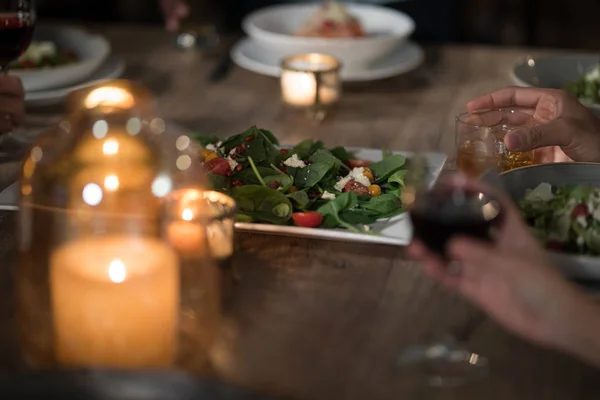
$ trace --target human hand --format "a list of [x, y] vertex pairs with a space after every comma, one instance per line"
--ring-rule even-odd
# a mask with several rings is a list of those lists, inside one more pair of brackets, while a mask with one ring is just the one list
[[467, 109], [471, 111], [482, 109], [516, 107], [529, 109], [537, 123], [536, 127], [530, 131], [513, 132], [506, 135], [505, 144], [509, 151], [528, 151], [536, 149], [536, 156], [540, 162], [576, 161], [581, 162], [600, 162], [600, 120], [588, 109], [575, 98], [560, 90], [552, 89], [510, 87], [476, 98], [467, 104]]
[[16, 127], [22, 124], [25, 116], [25, 111], [24, 92], [21, 80], [16, 76], [4, 74], [0, 74], [0, 135], [11, 131]]
[[[447, 266], [420, 241], [413, 241], [408, 250], [411, 257], [421, 261], [427, 274], [449, 288], [456, 290], [486, 312], [496, 321], [515, 334], [545, 346], [566, 349], [568, 340], [574, 335], [566, 331], [573, 326], [572, 319], [585, 310], [593, 308], [587, 306], [589, 300], [574, 287], [564, 280], [550, 264], [545, 252], [529, 232], [518, 211], [509, 199], [478, 182], [468, 181], [460, 174], [450, 178], [450, 184], [457, 187], [464, 187], [490, 194], [500, 202], [503, 214], [499, 233], [494, 243], [490, 244], [464, 237], [455, 237], [449, 244], [447, 250], [450, 259], [457, 261], [460, 266], [458, 274], [449, 274]], [[589, 321], [588, 315], [584, 315], [579, 319]]]
[[169, 31], [176, 31], [179, 29], [180, 21], [189, 15], [189, 7], [186, 0], [159, 0], [164, 15], [165, 21], [165, 28]]

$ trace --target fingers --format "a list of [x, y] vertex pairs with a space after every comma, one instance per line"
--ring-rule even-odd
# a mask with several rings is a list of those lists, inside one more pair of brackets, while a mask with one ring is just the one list
[[185, 1], [179, 0], [161, 0], [161, 4], [163, 11], [165, 19], [165, 28], [169, 31], [177, 31], [179, 28], [180, 20], [188, 16], [189, 12], [189, 7]]
[[5, 133], [12, 130], [16, 126], [22, 124], [25, 116], [24, 92], [21, 81], [18, 77], [7, 75], [0, 75], [0, 133]]
[[529, 129], [520, 129], [507, 133], [504, 140], [506, 148], [511, 151], [529, 151], [544, 147], [557, 146], [567, 146], [570, 142], [569, 127], [564, 124], [563, 120], [560, 119], [544, 125], [536, 125]]
[[535, 88], [509, 87], [479, 97], [470, 101], [467, 105], [467, 109], [470, 111], [481, 109], [499, 108], [506, 107], [516, 107], [535, 108], [539, 100], [544, 96], [548, 95], [547, 91]]

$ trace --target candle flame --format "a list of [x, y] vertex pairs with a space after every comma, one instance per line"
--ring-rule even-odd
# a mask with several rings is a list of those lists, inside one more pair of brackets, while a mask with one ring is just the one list
[[115, 283], [122, 283], [126, 278], [127, 273], [126, 268], [122, 260], [118, 259], [114, 259], [109, 266], [108, 272], [110, 280]]
[[117, 140], [113, 139], [109, 139], [104, 142], [103, 147], [103, 153], [106, 155], [113, 155], [118, 153], [119, 149], [119, 144]]
[[104, 182], [104, 186], [106, 190], [110, 191], [114, 191], [118, 189], [120, 184], [119, 179], [116, 175], [112, 174], [105, 176]]
[[191, 221], [193, 219], [194, 215], [192, 210], [188, 208], [187, 208], [183, 210], [182, 215], [181, 215], [183, 220], [187, 221]]
[[135, 102], [132, 94], [123, 88], [115, 87], [100, 87], [88, 94], [84, 102], [86, 108], [91, 109], [100, 106], [109, 106], [125, 108], [131, 108]]

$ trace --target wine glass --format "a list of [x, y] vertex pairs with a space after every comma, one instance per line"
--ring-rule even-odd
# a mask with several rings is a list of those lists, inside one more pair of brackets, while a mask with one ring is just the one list
[[[493, 241], [502, 217], [500, 203], [487, 193], [442, 181], [434, 187], [428, 186], [426, 159], [417, 153], [411, 161], [406, 179], [406, 185], [402, 199], [408, 208], [413, 228], [413, 237], [419, 240], [445, 262], [449, 274], [460, 273], [460, 265], [450, 259], [446, 252], [446, 246], [450, 239], [456, 235], [470, 236], [484, 241]], [[400, 355], [398, 361], [401, 367], [412, 369], [431, 386], [456, 386], [485, 376], [488, 371], [488, 360], [480, 355], [467, 350], [462, 342], [467, 340], [469, 336], [484, 319], [481, 315], [469, 322], [460, 335], [445, 332], [433, 341], [408, 347]]]
[[[29, 46], [31, 42], [36, 19], [35, 9], [33, 0], [0, 0], [0, 73], [7, 74], [9, 69], [10, 64], [21, 56]], [[9, 158], [16, 158], [20, 157], [19, 151], [23, 150], [23, 142], [13, 131], [0, 136], [0, 158], [4, 159]], [[0, 118], [11, 120], [11, 114], [0, 115]]]

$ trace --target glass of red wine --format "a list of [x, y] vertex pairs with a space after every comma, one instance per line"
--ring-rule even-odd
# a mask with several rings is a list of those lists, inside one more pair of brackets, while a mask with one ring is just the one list
[[[432, 252], [438, 255], [445, 264], [449, 274], [458, 273], [461, 266], [451, 260], [446, 251], [446, 247], [450, 239], [458, 235], [471, 237], [492, 243], [498, 231], [502, 215], [500, 203], [491, 196], [478, 190], [471, 189], [466, 185], [455, 185], [442, 181], [432, 187], [428, 186], [426, 160], [418, 155], [410, 162], [403, 199], [408, 208], [413, 228], [413, 240], [418, 240]], [[488, 371], [488, 359], [466, 349], [464, 343], [475, 329], [483, 322], [484, 317], [480, 315], [465, 326], [460, 334], [443, 333], [432, 342], [411, 346], [402, 352], [398, 361], [401, 366], [413, 369], [424, 381], [433, 386], [456, 386], [486, 376]]]
[[[11, 63], [19, 58], [29, 46], [31, 42], [36, 18], [35, 9], [33, 0], [0, 0], [0, 73], [7, 74]], [[22, 140], [20, 140], [14, 132], [10, 132], [0, 137], [0, 158], [4, 159], [9, 158], [19, 158], [24, 146]], [[11, 120], [12, 116], [8, 114], [0, 115], [0, 118]]]

